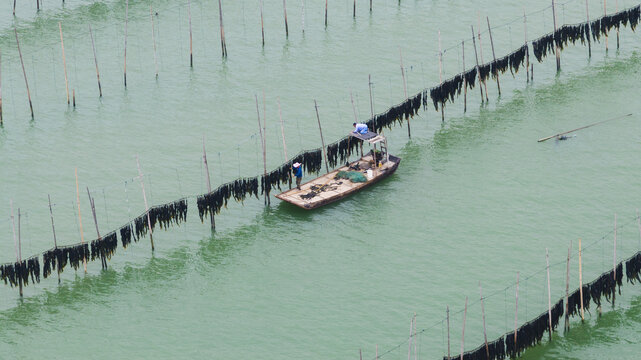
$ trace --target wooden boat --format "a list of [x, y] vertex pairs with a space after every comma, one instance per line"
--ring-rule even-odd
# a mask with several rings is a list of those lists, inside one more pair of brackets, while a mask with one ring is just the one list
[[[276, 195], [277, 198], [302, 208], [309, 210], [340, 200], [378, 182], [394, 173], [402, 159], [387, 153], [387, 139], [382, 135], [369, 132], [365, 134], [359, 134], [351, 133], [350, 135], [374, 146], [372, 151], [362, 156], [357, 160], [318, 177], [301, 185], [300, 190], [296, 188], [288, 190]], [[342, 171], [358, 171], [365, 175], [366, 182], [353, 182], [347, 179], [337, 179], [336, 175]], [[374, 166], [374, 154], [377, 154], [377, 162]], [[380, 144], [380, 151], [376, 150], [376, 144]]]

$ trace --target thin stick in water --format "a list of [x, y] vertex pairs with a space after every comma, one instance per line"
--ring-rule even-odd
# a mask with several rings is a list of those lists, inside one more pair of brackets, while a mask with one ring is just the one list
[[31, 97], [28, 83], [27, 79], [26, 72], [21, 51], [17, 33], [17, 31], [14, 27], [14, 31], [16, 39], [17, 46], [19, 54], [23, 72], [29, 103], [32, 121], [34, 119], [34, 115]]
[[99, 91], [99, 97], [102, 97], [102, 93], [101, 86], [99, 70], [98, 65], [96, 52], [93, 34], [92, 31], [91, 25], [89, 25], [90, 37], [91, 37], [93, 53], [94, 57], [98, 85]]
[[[488, 28], [489, 36], [490, 38], [493, 57], [494, 62], [496, 62], [496, 58], [491, 29], [489, 21], [489, 17], [486, 17]], [[498, 92], [499, 98], [501, 95], [501, 90], [500, 86], [498, 70], [497, 70], [495, 74], [497, 83]]]
[[66, 61], [64, 43], [63, 39], [63, 35], [61, 26], [61, 22], [59, 22], [59, 28], [61, 44], [62, 54], [62, 58], [64, 70], [65, 82], [66, 91], [67, 103], [69, 106], [70, 102], [70, 98], [68, 81], [67, 72]]
[[[78, 179], [77, 168], [76, 166], [75, 171], [76, 188], [77, 196], [77, 205], [79, 221], [79, 228], [81, 239], [81, 244], [84, 244], [84, 234], [82, 226], [82, 222], [80, 206], [79, 188]], [[87, 272], [87, 260], [83, 255], [83, 265], [85, 273]]]
[[126, 73], [127, 63], [127, 38], [128, 18], [128, 6], [129, 0], [126, 0], [126, 7], [125, 26], [125, 30], [124, 51], [124, 86], [126, 89], [127, 85]]
[[[150, 4], [150, 17], [151, 21], [152, 37], [152, 41], [154, 57], [155, 71], [155, 76], [157, 79], [158, 75], [158, 65], [156, 51], [155, 34], [154, 23], [152, 6]], [[191, 32], [190, 35], [191, 37]]]

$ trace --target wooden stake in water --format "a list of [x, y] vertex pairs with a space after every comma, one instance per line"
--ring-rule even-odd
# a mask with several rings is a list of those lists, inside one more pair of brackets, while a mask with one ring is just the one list
[[[608, 50], [608, 34], [606, 31], [605, 36], [605, 41], [606, 53]], [[608, 15], [607, 14], [606, 5], [607, 0], [603, 0], [604, 10], [604, 16]]]
[[[442, 58], [441, 39], [440, 30], [438, 31], [439, 51], [439, 84], [442, 85]], [[444, 122], [444, 103], [441, 103], [442, 122]]]
[[[81, 244], [84, 244], [84, 234], [82, 226], [82, 222], [80, 206], [79, 188], [78, 179], [77, 168], [76, 166], [75, 171], [76, 188], [77, 196], [77, 205], [79, 221], [79, 229], [81, 237]], [[83, 265], [85, 273], [87, 272], [87, 260], [83, 255]]]
[[304, 35], [305, 29], [305, 4], [304, 0], [302, 0], [301, 3], [301, 18], [302, 32]]
[[191, 12], [191, 1], [189, 0], [188, 3], [188, 9], [189, 27], [189, 31], [190, 51], [190, 67], [193, 67], [193, 54], [192, 35], [192, 31]]
[[[589, 58], [591, 58], [591, 35], [588, 31], [587, 42], [588, 42]], [[589, 10], [588, 5], [588, 0], [585, 1], [586, 6], [586, 10], [587, 24], [590, 24]]]
[[414, 317], [411, 318], [410, 327], [409, 337], [408, 346], [408, 360], [410, 360], [411, 356], [411, 349], [413, 337], [412, 338], [413, 325], [414, 321]]
[[286, 0], [283, 0], [284, 18], [285, 23], [286, 37], [288, 37], [288, 24], [287, 17], [286, 4]]
[[[257, 95], [255, 95], [256, 105], [257, 110], [258, 122], [259, 132], [261, 140], [261, 148], [263, 153], [263, 157], [264, 169], [263, 179], [266, 180], [267, 176], [266, 165], [266, 161], [265, 140], [261, 123], [259, 108], [257, 97]], [[264, 204], [267, 205], [268, 203], [269, 196], [268, 195], [269, 190], [267, 189], [267, 185], [268, 184], [264, 183]]]
[[259, 4], [260, 8], [261, 26], [262, 44], [263, 48], [265, 44], [264, 28], [263, 9], [263, 0], [261, 0]]
[[579, 238], [579, 279], [580, 283], [579, 287], [580, 295], [580, 313], [582, 321], [584, 321], [584, 314], [583, 297], [583, 293], [582, 272], [582, 255], [581, 238]]
[[156, 51], [155, 34], [154, 23], [152, 6], [150, 4], [150, 17], [151, 21], [152, 37], [152, 42], [154, 55], [155, 73], [156, 79], [158, 76], [158, 65]]
[[490, 357], [489, 352], [489, 348], [487, 340], [486, 326], [484, 308], [484, 303], [483, 299], [481, 282], [479, 281], [480, 298], [482, 314], [483, 325], [484, 335], [484, 339], [486, 351], [487, 358], [489, 359]]
[[286, 144], [284, 130], [284, 122], [283, 122], [281, 106], [279, 97], [278, 96], [277, 100], [279, 112], [280, 123], [283, 146], [284, 152], [285, 162], [288, 162], [288, 158]]
[[76, 104], [75, 89], [72, 89], [72, 103], [74, 110], [76, 106]]
[[[486, 17], [488, 28], [489, 35], [491, 43], [492, 52], [493, 54], [493, 58], [494, 62], [496, 62], [496, 58], [495, 51], [493, 43], [493, 39], [491, 31], [491, 29], [489, 21], [489, 17]], [[498, 93], [500, 97], [501, 95], [501, 90], [500, 86], [498, 70], [497, 69], [496, 75], [495, 73], [497, 83]]]
[[[52, 226], [53, 235], [54, 243], [54, 249], [57, 249], [57, 242], [55, 229], [53, 216], [51, 203], [50, 196], [48, 193], [48, 198], [49, 204], [50, 214]], [[58, 276], [58, 282], [60, 285], [60, 270], [59, 266], [57, 270]]]
[[220, 25], [221, 41], [222, 55], [224, 58], [227, 57], [226, 45], [224, 29], [223, 23], [222, 6], [221, 0], [218, 0], [219, 6], [219, 17]]
[[[558, 44], [557, 45], [555, 40], [555, 50], [556, 58], [557, 72], [559, 72], [561, 68], [560, 61], [560, 50]], [[554, 34], [556, 34], [557, 30], [556, 20], [555, 5], [555, 1], [553, 0], [552, 1], [553, 22], [554, 26]], [[606, 36], [606, 45], [607, 43], [607, 34]]]
[[314, 100], [316, 114], [319, 127], [320, 137], [321, 137], [321, 141], [325, 163], [327, 173], [329, 173], [329, 170], [327, 158], [326, 149], [323, 136], [321, 124], [318, 110], [318, 106], [316, 100]]
[[32, 103], [30, 95], [30, 92], [25, 69], [23, 59], [21, 52], [20, 46], [17, 33], [17, 31], [14, 27], [14, 31], [16, 39], [17, 46], [19, 54], [23, 72], [23, 74], [25, 81], [27, 93], [28, 97], [32, 120], [34, 119], [34, 115]]
[[449, 306], [447, 306], [446, 309], [447, 330], [448, 346], [448, 351], [447, 356], [448, 360], [451, 360], [450, 338], [450, 331], [449, 310]]
[[[617, 51], [619, 48], [619, 43], [620, 45], [619, 38], [619, 28], [618, 26], [616, 30], [617, 32], [616, 36], [617, 42]], [[615, 13], [619, 12], [618, 11], [618, 0], [615, 0]]]
[[89, 25], [89, 30], [92, 43], [92, 46], [94, 58], [98, 84], [99, 92], [99, 97], [102, 97], [102, 93], [101, 86], [99, 71], [95, 46], [92, 30], [91, 25]]
[[473, 44], [475, 53], [476, 65], [477, 73], [479, 84], [479, 88], [481, 95], [481, 102], [483, 103], [484, 99], [482, 87], [482, 80], [480, 72], [479, 62], [477, 49], [476, 45], [475, 34], [473, 28], [471, 24], [472, 36]]
[[616, 256], [617, 242], [617, 217], [615, 212], [614, 221], [614, 238], [613, 245], [614, 243], [613, 256], [613, 285], [614, 283], [612, 294], [612, 304], [613, 308], [615, 306], [616, 286], [616, 270], [617, 260]]
[[516, 288], [515, 303], [515, 311], [514, 332], [514, 347], [517, 348], [517, 334], [518, 314], [518, 301], [519, 281], [519, 272], [517, 272]]
[[552, 327], [551, 306], [551, 297], [550, 284], [549, 263], [549, 255], [547, 247], [546, 249], [546, 265], [547, 275], [548, 297], [548, 305], [549, 334], [549, 338], [551, 341], [552, 333]]
[[1, 58], [0, 60], [0, 126], [4, 125], [3, 124], [2, 107], [2, 88], [1, 83], [2, 85], [1, 78]]
[[566, 267], [566, 286], [565, 307], [565, 320], [564, 327], [566, 331], [569, 330], [569, 306], [568, 302], [569, 294], [569, 286], [570, 264], [570, 257], [572, 244], [570, 241], [570, 247], [569, 245], [568, 251]]
[[[464, 98], [464, 113], [466, 113], [467, 97], [467, 80], [465, 76], [463, 78]], [[462, 54], [463, 70], [464, 75], [466, 70], [465, 65], [465, 50], [464, 41], [462, 41]]]
[[370, 99], [371, 117], [373, 120], [374, 116], [373, 102], [372, 89], [371, 74], [369, 74], [368, 78], [368, 82]]
[[[402, 51], [400, 47], [399, 48], [400, 61], [400, 65], [402, 76], [404, 89], [405, 99], [407, 100], [408, 98], [406, 82], [403, 64], [402, 55]], [[410, 121], [408, 117], [407, 121], [408, 129], [408, 137], [411, 138], [411, 134]]]
[[61, 42], [62, 56], [63, 66], [64, 70], [65, 82], [66, 91], [67, 103], [69, 106], [70, 102], [69, 88], [68, 81], [66, 63], [65, 51], [64, 46], [63, 35], [61, 26], [61, 22], [59, 22], [59, 29]]
[[353, 3], [353, 17], [355, 20], [356, 10], [356, 0], [354, 0]]
[[127, 37], [128, 17], [128, 4], [129, 0], [126, 0], [126, 8], [125, 27], [125, 31], [124, 52], [124, 86], [126, 89], [127, 85], [126, 73], [127, 61]]
[[[479, 42], [479, 46], [481, 63], [484, 64], [483, 54], [482, 41], [480, 29], [480, 16], [477, 12], [478, 27], [477, 34]], [[482, 84], [485, 90], [486, 102], [489, 101], [488, 94], [487, 85], [485, 79], [484, 81], [483, 79]]]
[[[524, 45], [527, 46], [527, 18], [526, 13], [524, 7]], [[526, 54], [526, 82], [529, 83], [529, 76], [530, 78], [529, 71], [529, 51], [527, 51]]]
[[[205, 167], [205, 169], [207, 177], [207, 185], [208, 193], [211, 193], [211, 183], [210, 176], [207, 159], [205, 147], [205, 138], [203, 134], [203, 159]], [[215, 231], [215, 224], [214, 213], [210, 212], [211, 231]]]
[[328, 22], [327, 17], [328, 19], [327, 12], [327, 6], [328, 0], [326, 0], [325, 9], [325, 20], [324, 25], [325, 23], [325, 28], [327, 28]]
[[155, 249], [153, 239], [153, 233], [151, 225], [149, 210], [148, 202], [147, 201], [143, 178], [143, 174], [140, 166], [138, 154], [136, 154], [137, 168], [138, 168], [139, 178], [143, 195], [143, 197], [145, 205], [147, 221], [149, 234], [150, 236], [150, 240], [152, 251], [152, 253]]
[[[13, 208], [13, 202], [14, 201], [10, 200], [11, 214], [11, 218], [13, 234], [15, 252], [16, 254], [16, 261], [19, 265], [21, 263], [21, 259], [19, 249], [18, 241], [16, 236], [15, 225], [14, 215]], [[23, 296], [22, 287], [22, 277], [18, 275], [19, 285], [19, 293], [21, 297]]]
[[466, 297], [464, 312], [463, 321], [462, 338], [461, 343], [460, 360], [463, 360], [464, 346], [464, 338], [465, 330], [466, 316], [467, 312], [468, 298]]
[[[99, 242], [102, 239], [99, 230], [97, 222], [97, 218], [95, 209], [95, 205], [94, 200], [91, 195], [89, 190], [87, 186], [87, 191], [90, 204], [96, 229], [97, 233], [97, 238]], [[102, 269], [105, 270], [107, 269], [107, 263], [104, 254], [101, 254], [101, 259]]]

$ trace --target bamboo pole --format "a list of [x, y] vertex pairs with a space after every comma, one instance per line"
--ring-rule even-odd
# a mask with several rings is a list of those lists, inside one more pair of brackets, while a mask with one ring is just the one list
[[[368, 81], [369, 91], [370, 99], [371, 117], [373, 120], [374, 116], [373, 102], [372, 89], [371, 74], [369, 74]], [[1, 102], [0, 103], [1, 106]], [[0, 100], [1, 101], [1, 98]]]
[[2, 85], [1, 78], [1, 56], [0, 59], [0, 128], [3, 124], [2, 107], [2, 88], [1, 83]]
[[102, 93], [101, 86], [99, 71], [98, 66], [97, 57], [96, 53], [94, 40], [91, 25], [89, 25], [90, 38], [91, 38], [95, 65], [96, 69], [97, 78], [99, 91], [99, 97], [102, 97]]
[[[266, 161], [266, 105], [265, 92], [263, 89], [263, 108], [264, 106], [263, 115], [263, 146], [263, 159], [265, 175], [267, 174]], [[267, 205], [270, 205], [270, 197], [268, 193], [267, 196]]]
[[580, 284], [579, 288], [580, 294], [580, 313], [582, 321], [584, 321], [584, 314], [583, 297], [583, 293], [582, 272], [582, 255], [581, 238], [579, 238], [579, 278]]
[[413, 337], [412, 336], [413, 326], [414, 320], [414, 316], [411, 318], [409, 335], [408, 350], [408, 360], [412, 359], [411, 358], [411, 349]]
[[[619, 48], [619, 27], [617, 27], [617, 51]], [[618, 0], [615, 0], [615, 13], [618, 13]], [[604, 0], [604, 4], [605, 2], [605, 0]]]
[[286, 37], [288, 37], [288, 24], [287, 17], [286, 4], [286, 0], [283, 0], [284, 18], [285, 23]]
[[126, 8], [125, 27], [125, 31], [124, 52], [124, 86], [126, 89], [127, 85], [126, 73], [127, 63], [127, 40], [128, 20], [128, 6], [129, 0], [126, 0]]
[[[55, 229], [53, 216], [51, 203], [50, 196], [48, 193], [48, 198], [49, 204], [50, 214], [52, 226], [53, 235], [54, 243], [54, 249], [57, 249], [57, 242]], [[60, 285], [60, 270], [59, 267], [57, 272], [58, 274], [58, 282]]]
[[574, 129], [564, 132], [553, 135], [537, 140], [537, 142], [542, 142], [550, 139], [556, 137], [563, 135], [580, 130], [581, 130], [597, 125], [614, 120], [633, 115], [631, 112], [627, 114], [608, 119], [594, 123]]
[[485, 317], [484, 308], [484, 303], [483, 299], [481, 282], [479, 281], [480, 298], [482, 314], [483, 326], [484, 334], [484, 338], [486, 353], [488, 359], [490, 358], [489, 349], [487, 338], [486, 327]]
[[354, 0], [353, 3], [353, 17], [355, 20], [356, 14], [356, 0]]
[[464, 339], [465, 329], [466, 317], [467, 311], [468, 299], [466, 296], [465, 307], [464, 312], [463, 321], [462, 338], [461, 343], [460, 360], [463, 360], [464, 346]]
[[[21, 246], [21, 210], [22, 209], [18, 208], [18, 261], [22, 266]], [[23, 289], [22, 276], [19, 277], [20, 294], [21, 298], [23, 295]]]
[[146, 212], [148, 228], [150, 237], [150, 241], [152, 250], [152, 253], [155, 249], [153, 239], [153, 233], [151, 225], [149, 210], [145, 189], [144, 187], [143, 174], [140, 167], [139, 158], [138, 154], [136, 154], [136, 159], [140, 182], [144, 200]]
[[637, 209], [636, 208], [637, 226], [638, 224], [639, 234], [639, 249], [641, 252], [641, 218], [639, 215], [639, 210]]
[[360, 360], [362, 360], [362, 349], [359, 349], [359, 352]]
[[65, 81], [66, 92], [67, 102], [68, 106], [70, 104], [70, 100], [69, 89], [67, 72], [66, 61], [64, 45], [63, 36], [61, 25], [61, 21], [57, 24], [59, 25], [60, 39], [61, 40], [62, 58], [64, 71]]
[[263, 154], [264, 171], [263, 175], [264, 197], [264, 204], [267, 205], [269, 196], [268, 195], [269, 190], [268, 192], [266, 181], [265, 183], [267, 173], [266, 168], [266, 160], [265, 145], [265, 141], [263, 133], [263, 130], [261, 126], [261, 122], [258, 102], [257, 97], [257, 95], [255, 95], [256, 104], [258, 121], [259, 132], [261, 140], [261, 147]]
[[[80, 206], [79, 187], [78, 181], [77, 166], [75, 169], [76, 193], [77, 191], [77, 205], [79, 221], [79, 229], [81, 237], [81, 244], [84, 244], [84, 234], [82, 226], [82, 222]], [[83, 255], [83, 265], [85, 273], [87, 273], [87, 262], [85, 257]]]
[[[102, 239], [99, 230], [97, 222], [97, 218], [95, 209], [95, 205], [94, 200], [91, 195], [89, 190], [87, 186], [87, 191], [91, 208], [93, 216], [95, 227], [96, 227], [97, 235], [99, 241]], [[107, 264], [105, 256], [101, 252], [101, 261], [102, 269], [105, 270], [107, 269]]]
[[[480, 16], [477, 12], [477, 19], [478, 27], [477, 34], [479, 42], [479, 46], [481, 63], [484, 64], [482, 42], [480, 28]], [[483, 79], [482, 84], [485, 90], [486, 102], [489, 101], [488, 94], [487, 85], [485, 79], [484, 81]]]
[[326, 170], [329, 174], [329, 170], [327, 158], [326, 149], [323, 136], [321, 124], [319, 116], [318, 107], [316, 100], [314, 100], [316, 114], [318, 123], [322, 146], [324, 159], [325, 160]]
[[379, 359], [378, 352], [378, 344], [376, 344], [376, 358], [374, 359], [378, 360]]
[[449, 310], [449, 306], [447, 306], [446, 309], [447, 330], [447, 334], [448, 342], [447, 341], [448, 347], [447, 359], [450, 360], [451, 360], [450, 340], [450, 327]]
[[283, 146], [284, 152], [285, 162], [288, 162], [288, 157], [286, 145], [284, 130], [284, 122], [283, 122], [281, 106], [279, 97], [278, 96], [277, 100], [279, 112], [280, 123], [282, 140], [283, 142]]
[[479, 81], [479, 89], [480, 89], [482, 104], [484, 100], [484, 98], [482, 86], [482, 79], [481, 79], [479, 63], [478, 54], [476, 46], [475, 34], [473, 29], [473, 25], [471, 25], [472, 35], [473, 44], [475, 53], [476, 63], [477, 74]]
[[[529, 83], [530, 74], [529, 67], [530, 67], [529, 62], [529, 49], [526, 53], [526, 83]], [[524, 44], [526, 47], [528, 42], [527, 39], [527, 18], [526, 13], [524, 7]]]
[[[589, 58], [591, 58], [591, 38], [590, 40], [591, 35], [588, 31], [587, 42], [588, 42]], [[588, 0], [585, 1], [586, 7], [586, 11], [587, 23], [589, 26], [590, 22], [589, 11], [588, 4]]]
[[369, 5], [370, 3], [369, 10], [371, 14], [372, 11], [372, 0], [370, 0]]
[[[489, 21], [489, 17], [486, 17], [488, 28], [489, 35], [491, 43], [492, 52], [493, 54], [493, 58], [494, 62], [496, 62], [496, 58], [495, 51], [493, 43], [493, 39], [491, 31], [491, 29]], [[498, 92], [500, 98], [501, 95], [501, 90], [500, 86], [498, 70], [497, 71], [495, 75], [496, 77]]]
[[25, 69], [23, 59], [21, 52], [20, 46], [17, 33], [17, 31], [14, 27], [14, 31], [16, 39], [17, 46], [19, 54], [23, 72], [23, 74], [25, 81], [27, 93], [28, 97], [32, 120], [34, 119], [34, 115], [31, 97]]
[[14, 0], [13, 5], [13, 14], [15, 18], [16, 1], [16, 0]]
[[328, 21], [328, 15], [327, 17], [328, 13], [327, 9], [328, 7], [328, 0], [326, 0], [325, 9], [325, 20], [324, 25], [325, 23], [325, 29], [327, 29]]
[[[357, 114], [353, 97], [352, 91], [350, 91], [350, 95], [352, 107], [353, 108], [354, 120], [355, 123], [358, 123]], [[363, 157], [363, 145], [361, 141], [360, 147], [361, 157]]]
[[263, 48], [265, 44], [264, 28], [264, 24], [263, 9], [263, 0], [261, 0], [259, 4], [260, 9], [261, 25], [262, 44]]
[[152, 41], [154, 57], [155, 73], [156, 78], [158, 78], [158, 66], [156, 50], [155, 35], [154, 23], [152, 6], [150, 4], [150, 14], [152, 33]]
[[304, 0], [302, 0], [301, 3], [301, 20], [302, 32], [304, 36], [305, 30], [305, 4]]
[[551, 341], [552, 333], [552, 327], [551, 306], [551, 297], [550, 284], [549, 263], [549, 255], [547, 247], [546, 249], [546, 265], [547, 275], [548, 297], [548, 316], [549, 324], [548, 322], [549, 328], [549, 338]]
[[[555, 40], [555, 51], [556, 57], [557, 73], [561, 70], [560, 59], [560, 50], [558, 45]], [[553, 24], [554, 26], [554, 34], [556, 34], [557, 30], [556, 18], [555, 7], [555, 2], [556, 1], [552, 0]], [[607, 43], [607, 35], [606, 37], [606, 45]]]
[[74, 110], [76, 106], [75, 90], [76, 89], [72, 89], [72, 103]]
[[[207, 178], [207, 185], [208, 193], [211, 193], [211, 182], [206, 153], [205, 144], [205, 138], [203, 134], [203, 159], [205, 167]], [[215, 223], [214, 214], [212, 211], [210, 214], [211, 231], [215, 231]]]
[[223, 58], [226, 58], [227, 56], [226, 44], [225, 37], [223, 22], [222, 8], [222, 4], [221, 0], [218, 0], [219, 6], [219, 18], [220, 24], [221, 42], [222, 54]]
[[614, 219], [614, 237], [613, 246], [614, 244], [613, 253], [613, 279], [614, 285], [612, 295], [612, 304], [613, 308], [615, 306], [616, 288], [616, 271], [617, 259], [616, 255], [617, 243], [617, 217], [615, 212]]
[[[441, 42], [441, 38], [440, 29], [438, 32], [439, 52], [439, 84], [442, 85], [442, 55]], [[444, 103], [441, 103], [441, 108], [442, 122], [444, 122]], [[406, 96], [407, 98], [407, 93]]]
[[188, 3], [188, 8], [189, 28], [189, 34], [190, 54], [190, 67], [194, 68], [193, 67], [193, 50], [192, 31], [191, 11], [191, 0], [189, 0]]
[[569, 307], [568, 303], [569, 293], [569, 287], [570, 265], [570, 256], [572, 244], [572, 242], [570, 242], [570, 246], [568, 247], [568, 251], [566, 267], [566, 286], [565, 307], [565, 320], [564, 327], [566, 331], [569, 330]]
[[[13, 202], [14, 201], [10, 200], [11, 214], [11, 218], [13, 235], [14, 243], [14, 247], [16, 255], [16, 262], [20, 265], [21, 261], [20, 255], [18, 249], [18, 243], [16, 235], [15, 226], [14, 214], [13, 209]], [[19, 292], [21, 298], [23, 296], [22, 287], [22, 280], [21, 276], [18, 277], [19, 281]]]
[[[399, 45], [400, 63], [400, 65], [403, 82], [405, 98], [408, 99], [407, 89], [405, 75], [403, 64], [402, 55], [402, 51]], [[408, 129], [408, 137], [411, 138], [411, 134], [410, 121], [408, 117], [407, 121]]]
[[[606, 53], [608, 50], [608, 34], [606, 31], [605, 36], [605, 41]], [[603, 0], [604, 14], [604, 16], [607, 15], [606, 5], [607, 1], [605, 0]]]
[[517, 348], [517, 334], [518, 314], [518, 300], [519, 280], [519, 272], [517, 272], [516, 291], [515, 300], [516, 298], [515, 307], [515, 311], [514, 332], [514, 347]]
[[[467, 101], [467, 81], [465, 75], [463, 81], [464, 95], [464, 113], [466, 113]], [[465, 66], [465, 52], [464, 39], [462, 42], [462, 49], [463, 69], [463, 73], [465, 74], [466, 69]]]
[[[416, 313], [414, 313], [414, 329], [413, 333], [415, 338], [417, 334], [417, 328]], [[415, 360], [417, 360], [418, 356], [417, 349], [417, 340], [415, 339], [413, 343], [414, 343], [414, 350]]]

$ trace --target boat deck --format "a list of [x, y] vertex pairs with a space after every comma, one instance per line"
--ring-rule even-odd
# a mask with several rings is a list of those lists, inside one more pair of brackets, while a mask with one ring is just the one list
[[[361, 189], [377, 182], [394, 172], [398, 166], [401, 159], [390, 155], [389, 161], [377, 168], [372, 168], [372, 178], [363, 183], [354, 183], [347, 179], [335, 179], [336, 174], [340, 171], [350, 171], [348, 166], [343, 166], [303, 184], [299, 190], [295, 188], [288, 190], [276, 195], [277, 198], [305, 209], [313, 209], [318, 207], [341, 199]], [[372, 161], [371, 153], [349, 164], [351, 167], [359, 163], [359, 166], [364, 166]], [[366, 176], [365, 170], [360, 171]], [[309, 198], [304, 198], [311, 195], [314, 195]]]

